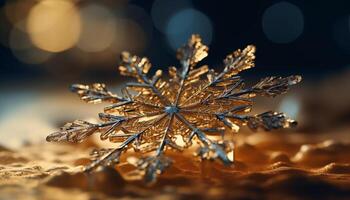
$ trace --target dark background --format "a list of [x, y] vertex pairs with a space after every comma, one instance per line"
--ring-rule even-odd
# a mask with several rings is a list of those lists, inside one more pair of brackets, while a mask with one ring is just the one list
[[[350, 31], [349, 14], [350, 1], [328, 1], [297, 1], [293, 0], [283, 1], [211, 1], [193, 0], [191, 1], [180, 1], [179, 5], [174, 1], [162, 1], [169, 7], [174, 9], [160, 8], [166, 11], [164, 19], [169, 18], [181, 9], [192, 8], [202, 13], [211, 21], [212, 33], [210, 47], [210, 54], [205, 62], [218, 67], [226, 54], [238, 48], [242, 48], [248, 44], [256, 44], [257, 50], [256, 70], [249, 75], [282, 74], [300, 74], [309, 79], [321, 78], [348, 68], [350, 48]], [[55, 53], [55, 57], [43, 63], [32, 64], [19, 61], [8, 46], [0, 44], [0, 82], [24, 80], [28, 81], [43, 78], [53, 81], [70, 80], [88, 80], [92, 79], [107, 80], [116, 76], [115, 67], [118, 62], [118, 52], [110, 56], [108, 62], [97, 62], [89, 64], [88, 68], [83, 68], [76, 67], [85, 63], [76, 62], [77, 58], [70, 56], [72, 48], [61, 52]], [[115, 14], [124, 10], [127, 17], [132, 18], [145, 29], [147, 43], [143, 49], [136, 53], [150, 57], [152, 63], [158, 66], [177, 65], [174, 51], [169, 48], [166, 34], [156, 28], [152, 19], [152, 10], [154, 6], [154, 1], [120, 1], [114, 4], [109, 1], [75, 1], [78, 8], [91, 3], [106, 6]], [[268, 13], [270, 16], [265, 23], [272, 37], [289, 37], [288, 33], [294, 35], [293, 30], [301, 27], [301, 32], [288, 42], [277, 42], [268, 37], [263, 28], [264, 18]], [[5, 42], [12, 25], [2, 12], [1, 17], [1, 40]], [[296, 18], [294, 8], [298, 8], [302, 15], [302, 25]], [[0, 5], [3, 7], [16, 1], [1, 1]], [[141, 10], [141, 14], [128, 9], [131, 6]], [[267, 13], [268, 9], [277, 5], [277, 9]], [[279, 9], [280, 4], [289, 4]], [[90, 53], [88, 57], [94, 57], [95, 53]], [[290, 5], [295, 7], [290, 10]]]
[[[303, 199], [349, 199], [350, 145], [350, 0], [273, 0], [137, 0], [0, 0], [0, 199], [99, 199], [101, 193], [105, 193], [101, 199], [107, 199], [109, 193], [127, 198], [188, 199]], [[92, 147], [115, 148], [118, 144], [100, 140], [99, 134], [92, 135], [91, 140], [74, 146], [50, 144], [44, 139], [51, 133], [57, 132], [65, 123], [79, 119], [94, 123], [98, 123], [98, 115], [107, 104], [86, 104], [68, 89], [72, 83], [86, 84], [96, 82], [106, 83], [108, 89], [119, 94], [127, 79], [119, 75], [117, 68], [121, 51], [128, 50], [135, 54], [149, 57], [154, 66], [152, 70], [179, 65], [175, 57], [177, 47], [185, 42], [192, 33], [199, 33], [210, 49], [208, 57], [202, 61], [218, 71], [222, 70], [221, 64], [226, 55], [249, 44], [257, 45], [256, 67], [241, 73], [248, 86], [268, 75], [285, 76], [299, 73], [303, 78], [302, 82], [292, 87], [287, 93], [274, 98], [258, 97], [253, 99], [254, 105], [250, 116], [271, 110], [285, 113], [287, 117], [298, 121], [298, 126], [290, 129], [272, 130], [269, 134], [262, 129], [255, 133], [242, 126], [239, 134], [233, 134], [235, 145], [235, 166], [222, 168], [220, 164], [198, 163], [190, 157], [174, 156], [181, 154], [173, 153], [176, 163], [155, 187], [147, 187], [135, 181], [136, 173], [130, 173], [130, 183], [123, 180], [130, 165], [121, 165], [117, 167], [120, 174], [113, 173], [109, 170], [102, 170], [87, 176], [79, 171], [79, 166], [89, 163], [88, 154]], [[189, 152], [181, 155], [190, 156], [192, 147]]]
[[[218, 71], [222, 70], [222, 61], [226, 55], [251, 43], [257, 46], [256, 67], [241, 73], [248, 86], [266, 76], [285, 76], [295, 74], [301, 74], [304, 80], [287, 94], [274, 98], [257, 98], [253, 114], [269, 110], [284, 112], [290, 117], [299, 121], [297, 132], [305, 132], [313, 134], [330, 131], [347, 130], [350, 119], [350, 72], [349, 68], [350, 40], [350, 1], [333, 0], [311, 1], [263, 1], [259, 0], [243, 1], [166, 0], [146, 1], [118, 0], [9, 0], [0, 2], [0, 141], [10, 144], [19, 145], [19, 138], [43, 140], [48, 133], [55, 130], [65, 122], [76, 119], [95, 119], [96, 113], [101, 112], [101, 107], [83, 104], [68, 89], [72, 83], [86, 84], [96, 82], [106, 83], [111, 90], [118, 93], [128, 79], [119, 75], [117, 68], [121, 51], [126, 50], [135, 54], [149, 57], [153, 65], [153, 70], [170, 66], [179, 66], [176, 57], [176, 48], [187, 41], [191, 34], [199, 33], [210, 49], [209, 56], [200, 63], [207, 64]], [[38, 136], [32, 138], [34, 128]], [[7, 138], [10, 134], [13, 142]]]

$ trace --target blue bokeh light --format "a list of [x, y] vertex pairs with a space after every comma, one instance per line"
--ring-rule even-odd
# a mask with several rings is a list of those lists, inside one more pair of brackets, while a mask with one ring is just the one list
[[281, 2], [273, 5], [266, 9], [263, 15], [262, 20], [262, 25], [263, 31], [269, 40], [275, 43], [288, 43], [292, 42], [298, 38], [302, 34], [304, 26], [304, 19], [302, 11], [296, 6], [288, 2]]
[[193, 3], [189, 0], [155, 0], [153, 4], [152, 5], [151, 14], [154, 25], [159, 31], [164, 32], [166, 31], [166, 25], [170, 18], [178, 11], [187, 8], [191, 8]]
[[212, 24], [210, 20], [206, 15], [199, 11], [191, 8], [181, 10], [172, 16], [168, 22], [166, 28], [166, 34], [170, 47], [175, 50], [187, 41], [188, 38], [193, 34], [199, 34], [202, 36], [203, 40], [206, 44], [210, 44], [212, 40], [213, 34], [213, 28]]

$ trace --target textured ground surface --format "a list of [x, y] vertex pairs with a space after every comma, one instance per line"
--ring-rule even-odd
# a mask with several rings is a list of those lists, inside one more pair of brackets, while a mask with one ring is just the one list
[[92, 142], [76, 145], [52, 144], [30, 145], [21, 148], [15, 151], [0, 147], [0, 199], [96, 199], [117, 198], [132, 199], [136, 198], [179, 199], [297, 199], [350, 199], [350, 143], [343, 138], [347, 131], [343, 132], [332, 135], [333, 140], [327, 140], [327, 133], [318, 136], [292, 133], [262, 133], [252, 134], [246, 137], [237, 138], [236, 155], [237, 162], [234, 166], [226, 167], [220, 163], [212, 162], [198, 162], [189, 152], [181, 156], [173, 154], [175, 164], [165, 173], [161, 175], [157, 183], [151, 186], [146, 186], [132, 174], [133, 166], [123, 162], [117, 167], [117, 171], [109, 169], [88, 175], [80, 172], [81, 166], [89, 162], [88, 156], [89, 152], [94, 145]]
[[[300, 106], [298, 116], [290, 116], [299, 121], [299, 129], [285, 132], [254, 133], [244, 130], [234, 136], [236, 141], [235, 166], [227, 167], [215, 162], [198, 162], [190, 152], [181, 155], [171, 154], [175, 162], [161, 177], [154, 186], [146, 186], [132, 175], [132, 166], [123, 162], [117, 167], [117, 171], [109, 169], [89, 175], [80, 172], [83, 165], [89, 163], [89, 152], [99, 144], [89, 141], [78, 145], [52, 144], [44, 142], [45, 136], [59, 127], [66, 121], [77, 119], [93, 120], [102, 107], [84, 104], [66, 90], [54, 90], [36, 95], [32, 92], [18, 95], [17, 91], [3, 96], [0, 102], [0, 200], [67, 199], [89, 200], [94, 199], [252, 199], [350, 199], [350, 162], [349, 93], [345, 93], [349, 77], [348, 75], [331, 82], [320, 83], [318, 87], [310, 87], [306, 90], [293, 90], [295, 96], [262, 100], [253, 111], [257, 113], [270, 109], [285, 112], [292, 115], [293, 108]], [[288, 102], [287, 107], [283, 106], [283, 102]]]

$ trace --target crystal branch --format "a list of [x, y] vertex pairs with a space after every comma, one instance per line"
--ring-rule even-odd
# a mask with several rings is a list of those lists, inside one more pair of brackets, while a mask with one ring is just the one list
[[85, 170], [86, 171], [88, 172], [100, 166], [107, 166], [113, 163], [117, 163], [119, 162], [119, 158], [123, 150], [131, 143], [135, 141], [135, 139], [139, 138], [141, 135], [151, 128], [155, 124], [162, 120], [166, 117], [166, 115], [162, 115], [162, 117], [161, 117], [152, 124], [141, 131], [132, 135], [125, 140], [122, 144], [113, 150], [104, 155], [93, 162], [86, 167]]
[[[250, 112], [253, 103], [252, 98], [258, 95], [270, 97], [285, 93], [290, 87], [301, 81], [301, 76], [277, 77], [266, 77], [252, 87], [244, 88], [244, 82], [238, 74], [242, 71], [254, 67], [255, 46], [249, 45], [242, 50], [235, 51], [224, 59], [224, 68], [219, 74], [205, 65], [196, 68], [197, 64], [208, 55], [208, 47], [203, 44], [199, 35], [193, 35], [185, 45], [178, 50], [177, 55], [182, 69], [178, 71], [175, 66], [169, 68], [170, 79], [162, 79], [162, 71], [158, 69], [153, 76], [149, 76], [151, 64], [147, 58], [131, 55], [127, 52], [123, 52], [121, 56], [122, 61], [119, 70], [122, 75], [135, 78], [138, 82], [130, 83], [122, 90], [122, 97], [109, 91], [104, 84], [99, 83], [88, 85], [75, 84], [70, 88], [83, 100], [89, 103], [99, 103], [104, 102], [112, 103], [104, 108], [104, 112], [98, 115], [102, 122], [96, 124], [80, 120], [68, 123], [58, 131], [49, 135], [46, 140], [50, 142], [56, 141], [81, 142], [89, 136], [95, 133], [100, 133], [100, 139], [118, 143], [118, 147], [113, 149], [104, 149], [93, 151], [93, 161], [84, 169], [87, 171], [117, 163], [125, 151], [132, 148], [142, 155], [134, 164], [147, 182], [154, 182], [158, 174], [162, 173], [173, 161], [165, 154], [168, 148], [182, 150], [191, 146], [194, 140], [199, 141], [200, 145], [196, 155], [203, 159], [219, 159], [226, 164], [233, 163], [233, 158], [228, 156], [233, 150], [232, 143], [224, 139], [224, 134], [234, 131], [238, 131], [240, 126], [246, 125], [254, 131], [260, 128], [268, 130], [293, 127], [297, 123], [293, 120], [289, 119], [282, 113], [268, 111], [258, 115], [250, 116], [245, 113]], [[183, 137], [186, 146], [180, 146], [176, 143], [175, 138]], [[210, 139], [209, 135], [222, 136], [217, 141]]]
[[180, 114], [176, 113], [176, 117], [185, 125], [192, 131], [191, 138], [195, 134], [205, 147], [200, 148], [198, 156], [199, 155], [203, 159], [214, 159], [218, 158], [225, 164], [229, 164], [233, 161], [229, 159], [225, 150], [221, 145], [212, 141], [207, 137], [206, 136], [204, 132], [203, 132], [198, 128], [193, 125]]

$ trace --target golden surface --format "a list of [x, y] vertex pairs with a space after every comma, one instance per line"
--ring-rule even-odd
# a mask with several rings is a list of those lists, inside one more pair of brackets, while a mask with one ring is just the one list
[[[273, 132], [275, 133], [259, 133], [239, 138], [236, 149], [236, 163], [231, 166], [225, 166], [215, 161], [201, 161], [194, 159], [191, 152], [182, 154], [169, 153], [176, 163], [158, 177], [158, 181], [153, 186], [147, 186], [138, 177], [135, 181], [133, 171], [135, 167], [129, 164], [123, 158], [115, 170], [107, 168], [102, 171], [96, 171], [86, 175], [81, 170], [89, 161], [87, 154], [96, 145], [90, 141], [77, 145], [67, 145], [43, 144], [24, 147], [16, 151], [11, 151], [4, 148], [0, 149], [0, 199], [49, 199], [80, 199], [84, 200], [93, 199], [189, 199], [282, 199], [347, 199], [350, 194], [350, 162], [349, 157], [350, 143], [323, 139], [329, 137], [329, 133], [315, 135], [294, 133]], [[340, 135], [345, 136], [349, 130], [344, 130]], [[333, 136], [340, 133], [332, 132]]]

